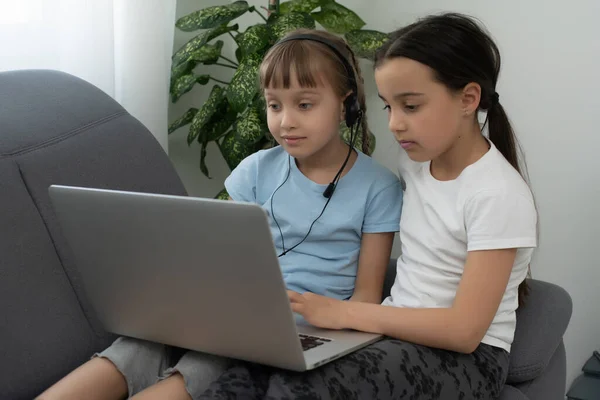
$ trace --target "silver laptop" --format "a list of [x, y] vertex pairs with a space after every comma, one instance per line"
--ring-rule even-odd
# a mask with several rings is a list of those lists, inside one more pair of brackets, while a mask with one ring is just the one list
[[105, 329], [114, 333], [208, 353], [299, 371], [312, 369], [381, 339], [381, 335], [347, 330], [340, 331], [318, 329], [306, 323], [292, 312], [264, 210], [259, 205], [209, 199], [61, 186], [52, 185], [49, 192], [59, 223], [72, 251], [88, 297]]

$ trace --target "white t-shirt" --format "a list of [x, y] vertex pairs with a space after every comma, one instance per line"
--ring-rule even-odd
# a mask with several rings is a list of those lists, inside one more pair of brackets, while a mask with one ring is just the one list
[[400, 164], [400, 173], [406, 184], [400, 227], [400, 238], [402, 245], [402, 253], [397, 262], [397, 276], [389, 297], [382, 304], [401, 307], [422, 308], [446, 308], [451, 307], [463, 273], [468, 251], [510, 248], [518, 248], [516, 258], [506, 291], [491, 325], [483, 339], [483, 343], [510, 351], [516, 325], [516, 310], [518, 306], [518, 286], [525, 279], [533, 250], [537, 243], [536, 227], [537, 217], [532, 194], [526, 182], [490, 141], [491, 148], [483, 157], [463, 170], [459, 177], [450, 181], [438, 181], [430, 174], [430, 162], [418, 163], [412, 161], [403, 152]]

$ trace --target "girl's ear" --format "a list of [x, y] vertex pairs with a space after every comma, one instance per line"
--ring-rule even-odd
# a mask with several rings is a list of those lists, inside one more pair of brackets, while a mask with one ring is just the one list
[[479, 106], [481, 97], [481, 88], [479, 84], [472, 82], [465, 86], [460, 94], [461, 107], [465, 115], [467, 116], [471, 115], [476, 112]]

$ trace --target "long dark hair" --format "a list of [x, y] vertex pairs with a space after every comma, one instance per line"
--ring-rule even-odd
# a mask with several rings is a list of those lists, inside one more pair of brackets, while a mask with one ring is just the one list
[[[434, 72], [437, 80], [453, 91], [459, 91], [472, 82], [479, 84], [481, 88], [481, 95], [479, 110], [487, 112], [486, 122], [488, 126], [489, 138], [506, 159], [526, 180], [519, 162], [520, 147], [506, 113], [500, 102], [496, 89], [501, 63], [500, 51], [490, 35], [470, 17], [455, 13], [446, 13], [429, 16], [396, 31], [390, 35], [390, 39], [377, 51], [375, 58], [375, 67], [381, 65], [385, 60], [398, 57], [404, 57], [414, 60], [431, 68]], [[523, 281], [519, 287], [519, 305], [522, 303], [528, 292], [527, 282]]]

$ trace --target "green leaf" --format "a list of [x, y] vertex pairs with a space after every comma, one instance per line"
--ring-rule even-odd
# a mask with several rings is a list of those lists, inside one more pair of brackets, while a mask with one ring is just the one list
[[175, 68], [191, 59], [192, 54], [198, 50], [211, 40], [225, 33], [236, 30], [239, 28], [237, 24], [230, 26], [222, 25], [212, 29], [204, 31], [189, 41], [184, 45], [173, 55], [172, 60], [173, 67]]
[[171, 102], [176, 103], [179, 99], [179, 98], [192, 89], [196, 83], [202, 85], [206, 85], [210, 79], [210, 75], [196, 75], [192, 73], [188, 75], [183, 76], [176, 81], [171, 88]]
[[348, 44], [355, 54], [359, 57], [373, 60], [375, 53], [389, 38], [387, 34], [378, 31], [370, 30], [354, 30], [345, 34], [345, 38]]
[[[345, 122], [340, 125], [340, 130], [343, 140], [350, 146], [350, 129], [346, 126]], [[376, 145], [376, 141], [375, 137], [371, 131], [369, 131], [369, 151], [367, 155], [371, 155], [374, 150]], [[362, 141], [363, 143], [362, 136], [360, 128], [358, 134], [355, 141], [354, 147], [362, 151]]]
[[188, 61], [183, 63], [176, 66], [174, 64], [171, 70], [171, 90], [172, 92], [172, 87], [177, 80], [183, 76], [189, 74], [196, 67], [197, 63], [193, 61]]
[[237, 1], [227, 5], [208, 7], [187, 15], [179, 19], [176, 23], [176, 27], [182, 31], [189, 32], [201, 29], [207, 29], [214, 28], [220, 25], [225, 24], [247, 12], [249, 8], [247, 1]]
[[268, 27], [264, 24], [257, 24], [249, 27], [245, 32], [240, 35], [237, 39], [238, 44], [244, 53], [245, 54], [249, 54], [260, 51], [264, 49], [269, 45], [270, 39], [270, 32]]
[[228, 193], [226, 189], [222, 189], [215, 197], [215, 199], [222, 200], [229, 200], [230, 195]]
[[230, 131], [218, 145], [223, 156], [230, 169], [233, 170], [243, 159], [257, 151], [260, 145], [244, 143], [238, 140], [237, 139], [235, 131]]
[[217, 40], [214, 45], [206, 44], [192, 53], [190, 56], [190, 60], [199, 63], [207, 65], [213, 64], [217, 62], [221, 54], [224, 43], [222, 40]]
[[321, 4], [327, 2], [322, 0], [290, 0], [292, 1], [287, 1], [280, 4], [279, 12], [282, 14], [293, 13], [309, 13], [321, 5]]
[[236, 121], [238, 113], [232, 109], [229, 103], [224, 96], [218, 108], [209, 121], [204, 127], [201, 133], [198, 137], [198, 140], [201, 144], [204, 136], [209, 142], [214, 141], [220, 138]]
[[357, 14], [340, 4], [333, 2], [321, 6], [321, 11], [312, 13], [311, 16], [327, 30], [339, 34], [344, 34], [350, 31], [360, 29], [366, 24]]
[[223, 96], [217, 106], [217, 110], [213, 114], [209, 121], [203, 125], [197, 139], [201, 146], [200, 169], [207, 178], [211, 178], [208, 171], [205, 160], [208, 143], [216, 140], [226, 133], [236, 120], [238, 113], [232, 110], [225, 96]]
[[315, 20], [309, 15], [305, 13], [291, 13], [280, 15], [272, 20], [270, 27], [274, 40], [279, 40], [289, 32], [300, 28], [315, 29]]
[[192, 122], [192, 121], [198, 110], [197, 108], [190, 108], [179, 118], [169, 125], [168, 130], [168, 134], [172, 133], [178, 129]]
[[[201, 142], [201, 148], [200, 165], [200, 169], [203, 174], [208, 178], [211, 179], [205, 160], [207, 154], [207, 150], [206, 150], [208, 143], [208, 141], [205, 137]], [[207, 135], [201, 135], [204, 137]]]
[[235, 52], [235, 56], [238, 63], [242, 60], [243, 56], [242, 49], [239, 47], [238, 46]]
[[231, 81], [226, 90], [227, 97], [233, 109], [239, 112], [243, 111], [249, 103], [252, 100], [258, 89], [258, 71], [262, 57], [256, 53], [251, 53], [246, 56], [239, 65]]
[[192, 122], [188, 136], [188, 144], [191, 144], [198, 136], [206, 123], [209, 122], [211, 118], [218, 109], [219, 106], [225, 95], [224, 91], [219, 85], [214, 85], [207, 100], [195, 116]]
[[244, 112], [236, 121], [234, 128], [236, 139], [244, 144], [257, 144], [264, 136], [263, 124], [262, 122], [260, 109], [250, 106]]

